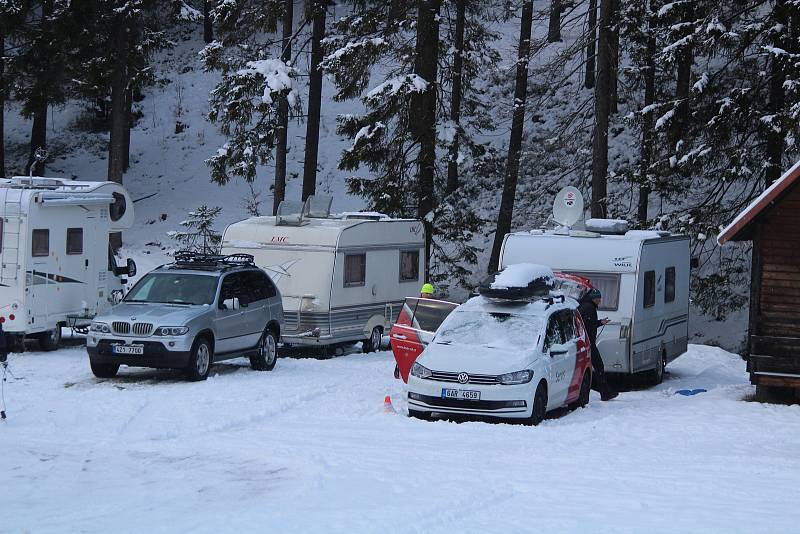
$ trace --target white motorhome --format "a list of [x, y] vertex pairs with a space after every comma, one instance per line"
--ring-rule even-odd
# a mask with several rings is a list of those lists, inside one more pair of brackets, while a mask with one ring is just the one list
[[51, 178], [16, 177], [0, 180], [0, 320], [6, 333], [12, 335], [12, 341], [19, 342], [27, 336], [37, 338], [43, 350], [51, 350], [58, 346], [63, 326], [85, 326], [98, 313], [108, 308], [113, 302], [116, 292], [121, 292], [124, 282], [122, 276], [135, 274], [135, 264], [129, 259], [127, 267], [118, 267], [109, 248], [109, 233], [131, 228], [134, 215], [132, 199], [122, 185], [111, 182], [85, 182]]
[[[285, 325], [281, 335], [284, 344], [322, 346], [364, 340], [364, 352], [378, 350], [382, 336], [395, 322], [403, 306], [405, 297], [418, 294], [425, 272], [425, 234], [421, 221], [392, 219], [380, 214], [370, 213], [329, 214], [330, 199], [311, 198], [305, 205], [283, 201], [276, 216], [254, 217], [228, 226], [223, 234], [222, 254], [246, 253], [253, 255], [258, 266], [266, 270], [278, 286], [283, 297]], [[315, 201], [323, 207], [314, 209]]]
[[586, 226], [589, 231], [569, 230], [536, 230], [512, 233], [505, 236], [500, 255], [500, 267], [523, 262], [543, 264], [553, 269], [586, 277], [603, 295], [598, 314], [600, 318], [607, 317], [612, 321], [598, 332], [597, 344], [607, 372], [629, 374], [647, 372], [652, 383], [661, 383], [665, 365], [687, 351], [690, 262], [689, 237], [654, 231], [627, 231], [625, 221], [588, 220]]

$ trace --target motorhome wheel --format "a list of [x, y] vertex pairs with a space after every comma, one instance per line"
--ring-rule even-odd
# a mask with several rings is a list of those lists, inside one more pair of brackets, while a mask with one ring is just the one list
[[52, 330], [41, 333], [38, 338], [40, 348], [44, 351], [52, 351], [57, 349], [61, 340], [61, 325], [59, 324]]
[[382, 329], [376, 326], [372, 330], [369, 338], [362, 343], [362, 352], [366, 353], [373, 352], [380, 350], [381, 343], [382, 339]]
[[205, 338], [200, 338], [195, 343], [192, 350], [187, 369], [187, 376], [190, 381], [201, 381], [207, 379], [213, 358], [213, 350], [209, 341]]
[[258, 352], [250, 357], [251, 368], [255, 370], [264, 371], [269, 371], [274, 369], [277, 359], [277, 342], [274, 334], [271, 330], [266, 329], [259, 343]]

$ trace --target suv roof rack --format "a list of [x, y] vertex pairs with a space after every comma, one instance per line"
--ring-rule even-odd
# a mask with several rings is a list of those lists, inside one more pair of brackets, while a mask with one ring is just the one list
[[175, 252], [175, 265], [184, 267], [201, 268], [213, 268], [243, 266], [255, 266], [253, 255], [240, 253], [236, 254], [226, 255], [199, 253], [199, 252], [183, 250]]

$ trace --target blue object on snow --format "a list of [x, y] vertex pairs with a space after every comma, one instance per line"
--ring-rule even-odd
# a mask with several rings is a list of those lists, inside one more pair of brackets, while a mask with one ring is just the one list
[[685, 396], [691, 396], [695, 395], [699, 393], [707, 392], [707, 390], [702, 388], [698, 388], [696, 389], [691, 389], [693, 390], [685, 389], [679, 390], [675, 392], [675, 394], [679, 394]]

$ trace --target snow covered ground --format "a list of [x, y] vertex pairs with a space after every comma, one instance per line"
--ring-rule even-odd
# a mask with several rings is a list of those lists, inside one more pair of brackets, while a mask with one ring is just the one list
[[[654, 389], [624, 392], [612, 402], [601, 403], [595, 395], [587, 408], [547, 420], [537, 427], [479, 423], [425, 422], [406, 418], [402, 382], [392, 379], [392, 353], [350, 354], [329, 360], [282, 358], [272, 373], [253, 373], [242, 359], [214, 366], [208, 382], [187, 383], [176, 372], [125, 368], [116, 380], [94, 379], [82, 347], [10, 356], [13, 375], [4, 388], [9, 417], [0, 427], [0, 532], [107, 531], [434, 532], [643, 532], [744, 532], [795, 531], [800, 520], [795, 491], [800, 470], [800, 407], [765, 405], [741, 400], [752, 394], [741, 358], [718, 349], [693, 344], [689, 353], [671, 365], [665, 383]], [[681, 388], [707, 388], [708, 392], [687, 398], [673, 393]], [[390, 393], [398, 413], [384, 413], [383, 396]]]

